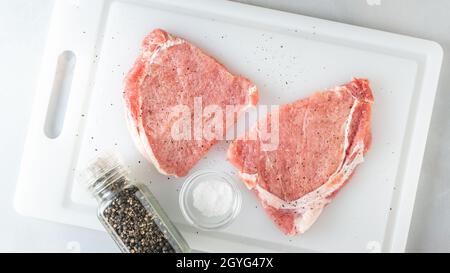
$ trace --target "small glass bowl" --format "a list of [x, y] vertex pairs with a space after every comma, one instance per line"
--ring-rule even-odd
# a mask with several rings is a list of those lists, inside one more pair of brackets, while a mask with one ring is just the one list
[[[241, 208], [241, 194], [239, 190], [236, 186], [231, 176], [225, 173], [212, 170], [202, 170], [194, 173], [187, 178], [180, 191], [179, 202], [182, 213], [187, 221], [191, 224], [203, 230], [214, 230], [221, 229], [229, 225], [236, 217], [239, 213]], [[203, 215], [194, 205], [193, 191], [199, 183], [206, 182], [213, 180], [218, 180], [228, 184], [232, 190], [232, 204], [229, 210], [221, 216], [208, 217]]]

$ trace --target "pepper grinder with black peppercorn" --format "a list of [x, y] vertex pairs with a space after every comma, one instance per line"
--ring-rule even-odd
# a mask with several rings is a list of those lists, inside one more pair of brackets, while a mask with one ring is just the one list
[[103, 154], [95, 160], [80, 174], [80, 178], [86, 183], [89, 190], [94, 196], [99, 203], [98, 212], [98, 218], [108, 232], [112, 237], [123, 252], [132, 253], [159, 253], [190, 252], [190, 249], [180, 233], [172, 223], [162, 209], [154, 196], [146, 186], [131, 181], [128, 177], [128, 171], [121, 163], [118, 157], [113, 154]]

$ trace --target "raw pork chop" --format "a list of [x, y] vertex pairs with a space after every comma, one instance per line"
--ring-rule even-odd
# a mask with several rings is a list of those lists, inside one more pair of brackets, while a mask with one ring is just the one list
[[258, 99], [258, 92], [254, 84], [244, 77], [232, 75], [224, 66], [192, 44], [181, 38], [173, 36], [161, 29], [155, 29], [144, 38], [141, 47], [141, 53], [135, 62], [134, 66], [129, 72], [125, 80], [124, 100], [127, 108], [128, 123], [137, 145], [145, 157], [156, 166], [161, 173], [184, 177], [188, 172], [207, 152], [218, 139], [212, 139], [208, 140], [204, 138], [174, 139], [171, 134], [172, 125], [176, 122], [170, 115], [170, 109], [178, 104], [188, 106], [192, 113], [191, 122], [194, 117], [193, 110], [194, 98], [201, 98], [203, 107], [210, 105], [217, 105], [224, 110], [226, 105], [234, 105], [242, 109], [248, 106], [255, 105]]
[[[288, 235], [303, 233], [314, 223], [324, 208], [351, 177], [357, 165], [363, 162], [363, 157], [371, 145], [371, 135], [370, 122], [373, 97], [368, 80], [362, 79], [354, 79], [347, 84], [315, 94], [308, 98], [284, 105], [279, 108], [279, 143], [278, 148], [272, 151], [263, 151], [261, 147], [262, 141], [258, 134], [261, 121], [243, 137], [236, 140], [230, 145], [228, 152], [228, 158], [239, 170], [240, 177], [245, 183], [256, 195], [265, 210], [282, 232]], [[267, 124], [271, 125], [271, 119], [267, 118]]]

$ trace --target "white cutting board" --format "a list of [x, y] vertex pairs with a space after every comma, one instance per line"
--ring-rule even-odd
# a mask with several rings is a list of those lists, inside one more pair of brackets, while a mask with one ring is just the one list
[[[328, 252], [403, 251], [405, 247], [442, 57], [441, 47], [433, 42], [225, 1], [98, 1], [81, 0], [77, 1], [56, 1], [23, 159], [15, 201], [16, 210], [26, 215], [102, 230], [96, 218], [96, 203], [75, 180], [75, 171], [102, 150], [115, 150], [122, 154], [135, 179], [148, 183], [163, 207], [185, 236], [192, 248], [203, 251], [247, 252], [252, 251], [311, 251]], [[288, 237], [281, 234], [265, 214], [252, 194], [236, 179], [243, 194], [242, 211], [233, 224], [223, 231], [207, 232], [196, 230], [184, 221], [178, 205], [178, 192], [183, 180], [160, 175], [137, 151], [127, 130], [121, 98], [124, 76], [136, 58], [142, 38], [154, 28], [161, 28], [187, 39], [218, 59], [233, 72], [247, 76], [257, 84], [261, 93], [261, 104], [276, 104], [285, 103], [311, 95], [313, 91], [348, 82], [352, 76], [369, 77], [374, 92], [373, 119], [373, 145], [365, 160], [349, 183], [326, 209], [311, 230], [302, 236]], [[213, 168], [233, 173], [233, 168], [225, 160], [226, 143], [220, 143], [194, 169]]]

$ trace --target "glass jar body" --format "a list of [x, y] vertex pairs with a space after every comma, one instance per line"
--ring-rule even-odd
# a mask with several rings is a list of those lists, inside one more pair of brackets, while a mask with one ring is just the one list
[[128, 171], [123, 165], [119, 157], [112, 154], [106, 154], [99, 157], [92, 162], [80, 176], [89, 190], [99, 203], [98, 210], [98, 218], [107, 231], [111, 236], [119, 247], [121, 251], [133, 253], [151, 253], [190, 252], [190, 249], [180, 233], [172, 223], [159, 204], [157, 200], [146, 186], [142, 184], [136, 183], [129, 178]]
[[122, 252], [133, 253], [154, 253], [189, 252], [190, 250], [187, 244], [162, 209], [154, 196], [144, 185], [133, 184], [128, 181], [122, 187], [109, 194], [105, 193], [101, 195], [104, 197], [99, 200], [98, 217], [100, 221], [119, 247]]

